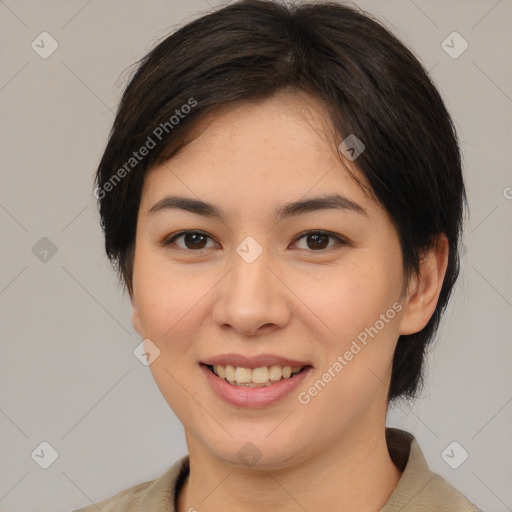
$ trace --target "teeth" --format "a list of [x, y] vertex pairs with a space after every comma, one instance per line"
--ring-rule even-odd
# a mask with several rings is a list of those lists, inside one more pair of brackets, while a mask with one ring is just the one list
[[[231, 365], [227, 365], [225, 368], [225, 379], [231, 382], [234, 382], [235, 380], [235, 367]], [[216, 367], [214, 365], [214, 372]], [[220, 376], [218, 373], [217, 374]]]
[[251, 370], [247, 368], [237, 367], [235, 371], [235, 379], [238, 384], [247, 383], [251, 382], [252, 373]]
[[289, 378], [293, 375], [300, 372], [305, 367], [295, 367], [274, 365], [270, 367], [261, 367], [253, 369], [241, 367], [236, 367], [232, 365], [222, 366], [224, 365], [213, 365], [213, 372], [220, 377], [235, 385], [251, 387], [260, 387], [267, 386], [284, 378]]
[[282, 370], [282, 377], [285, 378], [289, 378], [291, 375], [292, 370], [290, 366], [285, 366]]
[[265, 383], [269, 381], [269, 372], [268, 368], [264, 367], [260, 367], [262, 368], [256, 368], [252, 370], [252, 379], [251, 379], [253, 383], [261, 384]]
[[270, 367], [269, 372], [269, 380], [273, 382], [278, 381], [281, 379], [282, 375], [282, 371], [281, 366], [277, 365], [275, 365]]

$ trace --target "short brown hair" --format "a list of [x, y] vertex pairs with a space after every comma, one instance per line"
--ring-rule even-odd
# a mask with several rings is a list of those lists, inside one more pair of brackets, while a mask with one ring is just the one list
[[[458, 244], [460, 240], [465, 196], [460, 153], [455, 129], [441, 97], [425, 70], [412, 53], [378, 21], [368, 14], [334, 2], [324, 2], [287, 5], [265, 0], [241, 0], [194, 20], [166, 38], [141, 60], [123, 95], [96, 177], [96, 188], [107, 253], [131, 295], [136, 225], [144, 177], [151, 167], [170, 158], [186, 144], [192, 128], [202, 119], [227, 103], [266, 98], [284, 88], [309, 93], [322, 100], [328, 107], [333, 125], [342, 138], [355, 133], [367, 148], [357, 160], [358, 167], [370, 185], [372, 194], [388, 213], [398, 232], [406, 277], [418, 271], [421, 253], [432, 244], [437, 234], [444, 233], [449, 241], [448, 267], [436, 309], [427, 325], [418, 333], [400, 336], [395, 350], [388, 400], [414, 396], [422, 383], [425, 350], [434, 336], [459, 272]], [[159, 126], [159, 141], [142, 158], [127, 164], [139, 149], [148, 146]]]

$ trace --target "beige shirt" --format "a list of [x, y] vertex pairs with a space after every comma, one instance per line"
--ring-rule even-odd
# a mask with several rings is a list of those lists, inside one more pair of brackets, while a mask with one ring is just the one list
[[[430, 471], [418, 444], [413, 435], [402, 430], [387, 427], [386, 432], [386, 439], [390, 456], [397, 467], [403, 472], [397, 486], [380, 512], [482, 512], [479, 508], [466, 499], [462, 494], [436, 473]], [[156, 480], [145, 482], [124, 490], [110, 498], [72, 512], [143, 512], [176, 512], [175, 499], [189, 472], [189, 456], [187, 455], [180, 459]]]

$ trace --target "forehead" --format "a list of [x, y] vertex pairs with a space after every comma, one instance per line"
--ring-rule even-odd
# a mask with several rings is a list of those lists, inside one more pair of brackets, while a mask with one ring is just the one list
[[240, 206], [266, 200], [282, 203], [283, 196], [295, 200], [302, 197], [324, 195], [335, 191], [360, 203], [369, 204], [370, 200], [356, 183], [351, 173], [365, 184], [365, 178], [355, 165], [340, 155], [337, 145], [341, 140], [332, 126], [327, 109], [321, 101], [309, 95], [289, 92], [282, 92], [264, 100], [238, 103], [224, 106], [196, 124], [190, 136], [191, 141], [175, 156], [150, 170], [145, 180], [143, 200], [153, 202], [168, 191], [180, 192], [192, 197], [215, 197], [219, 201], [238, 202]]

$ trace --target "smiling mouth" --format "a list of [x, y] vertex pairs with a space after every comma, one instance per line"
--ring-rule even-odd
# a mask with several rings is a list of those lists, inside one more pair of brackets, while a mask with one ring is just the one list
[[204, 365], [213, 373], [218, 377], [224, 380], [233, 386], [248, 387], [265, 387], [270, 386], [284, 379], [290, 379], [301, 373], [306, 369], [312, 367], [309, 365], [296, 367], [275, 365], [268, 367], [251, 368], [237, 367], [230, 365]]

